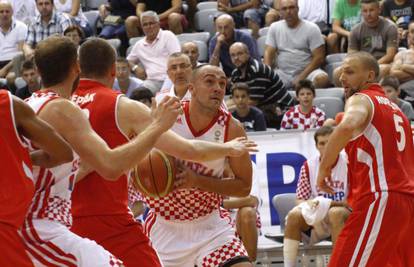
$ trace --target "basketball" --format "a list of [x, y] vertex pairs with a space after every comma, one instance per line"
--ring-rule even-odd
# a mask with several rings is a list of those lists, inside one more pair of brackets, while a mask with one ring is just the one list
[[160, 198], [165, 196], [173, 190], [176, 171], [175, 160], [174, 158], [157, 149], [153, 149], [142, 161], [140, 161], [132, 171], [132, 176], [134, 187], [145, 196], [156, 198]]
[[336, 114], [335, 119], [336, 125], [339, 125], [342, 120], [343, 116], [344, 116], [344, 112], [340, 112]]

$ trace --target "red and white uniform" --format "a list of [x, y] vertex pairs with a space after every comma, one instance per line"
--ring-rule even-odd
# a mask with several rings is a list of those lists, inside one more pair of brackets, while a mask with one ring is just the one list
[[1, 151], [0, 156], [0, 247], [1, 254], [0, 259], [0, 266], [10, 267], [19, 266], [33, 266], [28, 256], [25, 251], [24, 243], [18, 233], [18, 229], [22, 226], [24, 219], [33, 196], [34, 190], [32, 171], [32, 166], [27, 146], [18, 133], [14, 118], [13, 101], [11, 94], [5, 90], [0, 90], [0, 147]]
[[281, 124], [281, 129], [299, 129], [306, 130], [310, 128], [320, 128], [323, 124], [326, 118], [325, 114], [322, 110], [315, 106], [313, 106], [310, 112], [306, 114], [301, 111], [300, 104], [290, 108], [284, 115]]
[[[247, 257], [247, 254], [241, 242], [236, 236], [231, 224], [231, 218], [219, 209], [222, 202], [222, 197], [215, 193], [194, 189], [176, 189], [161, 199], [145, 198], [151, 210], [145, 224], [145, 229], [158, 253], [163, 263], [167, 266], [193, 267], [194, 265], [201, 266], [217, 266], [236, 257]], [[189, 101], [182, 101], [183, 113], [178, 118], [172, 129], [184, 138], [217, 142], [222, 143], [228, 141], [228, 126], [232, 115], [220, 107], [217, 115], [205, 129], [197, 131], [192, 127], [189, 117]], [[197, 173], [202, 175], [221, 178], [225, 167], [225, 158], [201, 163], [182, 161], [183, 164]]]
[[[63, 164], [53, 168], [33, 167], [35, 186], [35, 194], [21, 232], [23, 238], [28, 252], [36, 266], [118, 266], [120, 261], [116, 260], [113, 256], [93, 241], [82, 238], [70, 232], [69, 228], [72, 224], [71, 207], [71, 196], [75, 181], [75, 176], [78, 169], [79, 161], [79, 157], [74, 152], [74, 160], [69, 163]], [[42, 90], [34, 93], [30, 98], [25, 100], [37, 114], [50, 102], [60, 97], [52, 91]], [[31, 150], [35, 151], [37, 149], [32, 145]]]
[[346, 150], [349, 160], [349, 169], [350, 193], [348, 198], [353, 210], [336, 243], [331, 260], [330, 266], [414, 266], [412, 231], [414, 227], [414, 155], [413, 140], [409, 122], [400, 109], [385, 96], [382, 88], [378, 85], [373, 85], [357, 93], [366, 97], [371, 102], [373, 115], [369, 123], [363, 132], [346, 145]]
[[[124, 174], [115, 181], [109, 181], [100, 176], [97, 172], [93, 172], [77, 183], [73, 196], [72, 208], [74, 220], [71, 230], [77, 234], [94, 240], [123, 261], [126, 266], [134, 266], [153, 267], [160, 266], [159, 260], [147, 237], [143, 233], [141, 224], [135, 221], [128, 207], [128, 177]], [[118, 125], [117, 112], [117, 107], [120, 98], [125, 97], [100, 83], [92, 80], [82, 79], [77, 89], [72, 96], [72, 101], [81, 107], [88, 116], [93, 130], [107, 143], [110, 148], [114, 148], [128, 142], [128, 137], [123, 134]]]

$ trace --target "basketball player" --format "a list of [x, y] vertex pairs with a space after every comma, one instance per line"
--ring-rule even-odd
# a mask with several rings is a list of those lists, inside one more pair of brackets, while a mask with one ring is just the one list
[[[151, 209], [146, 221], [145, 228], [164, 265], [168, 267], [219, 266], [251, 266], [247, 253], [240, 240], [236, 237], [234, 228], [229, 224], [230, 218], [226, 218], [220, 208], [222, 201], [222, 196], [239, 197], [245, 197], [250, 193], [252, 174], [250, 156], [246, 153], [241, 158], [229, 158], [229, 164], [235, 176], [234, 178], [227, 178], [222, 176], [225, 164], [225, 158], [197, 163], [191, 160], [184, 160], [180, 163], [186, 167], [185, 171], [178, 175], [179, 180], [178, 187], [165, 197], [160, 199], [145, 198]], [[224, 97], [227, 80], [223, 71], [218, 67], [206, 64], [195, 69], [189, 87], [192, 97], [190, 101], [182, 101], [184, 114], [180, 115], [173, 127], [173, 131], [188, 139], [205, 140], [221, 143], [246, 135], [243, 128], [221, 105]]]
[[[161, 265], [157, 255], [142, 230], [142, 226], [135, 221], [128, 208], [128, 179], [126, 175], [120, 175], [116, 181], [106, 181], [98, 172], [92, 172], [83, 179], [76, 185], [73, 196], [73, 207], [74, 222], [71, 230], [77, 234], [94, 240], [123, 261], [128, 266], [152, 267]], [[112, 147], [117, 147], [128, 142], [129, 137], [142, 134], [146, 126], [152, 121], [147, 107], [139, 102], [131, 100], [111, 90], [115, 75], [115, 54], [112, 48], [104, 39], [92, 39], [87, 41], [81, 46], [79, 54], [82, 78], [78, 87], [72, 96], [72, 100], [88, 113], [90, 122], [94, 130]], [[227, 156], [237, 156], [248, 157], [247, 147], [238, 139], [225, 145], [200, 141], [189, 141], [171, 132], [167, 132], [159, 138], [155, 146], [169, 154], [177, 157], [201, 161], [206, 160], [211, 160]], [[160, 103], [165, 102], [170, 96], [166, 96]]]
[[[52, 168], [38, 168], [34, 170], [35, 194], [23, 227], [21, 231], [28, 252], [36, 266], [119, 266], [123, 263], [93, 241], [82, 238], [69, 231], [72, 222], [71, 211], [71, 195], [75, 181], [75, 176], [79, 163], [79, 157], [89, 166], [95, 169], [107, 179], [114, 179], [130, 169], [141, 158], [146, 154], [155, 143], [160, 135], [172, 126], [180, 109], [177, 100], [167, 98], [158, 108], [153, 110], [154, 120], [143, 132], [129, 143], [112, 150], [92, 129], [87, 119], [88, 112], [82, 110], [68, 99], [76, 87], [79, 74], [79, 66], [77, 62], [77, 48], [67, 37], [50, 37], [37, 45], [34, 56], [36, 64], [45, 88], [35, 93], [26, 101], [40, 117], [53, 126], [56, 130], [72, 147], [75, 153], [73, 161], [69, 163]], [[93, 95], [82, 100], [93, 99]]]
[[376, 82], [379, 72], [378, 62], [369, 54], [362, 52], [357, 52], [348, 55], [345, 59], [343, 65], [343, 72], [340, 79], [345, 89], [347, 100], [344, 117], [332, 134], [326, 148], [326, 152], [321, 162], [318, 177], [318, 184], [321, 189], [327, 192], [333, 191], [328, 185], [332, 168], [340, 151], [345, 148], [348, 155], [348, 169], [350, 185], [348, 200], [353, 210], [337, 240], [331, 259], [330, 266], [414, 266], [414, 260], [412, 234], [414, 227], [414, 156], [413, 139], [409, 122], [399, 108], [386, 97], [383, 90]]
[[6, 267], [23, 266], [33, 266], [31, 261], [25, 251], [24, 244], [18, 232], [22, 225], [34, 192], [32, 169], [32, 163], [27, 146], [22, 136], [31, 139], [41, 150], [34, 154], [32, 158], [34, 164], [51, 166], [71, 161], [72, 159], [72, 151], [66, 142], [48, 125], [37, 117], [32, 110], [22, 101], [5, 90], [0, 90], [0, 148], [2, 152], [0, 162], [0, 248], [1, 252], [0, 261], [0, 266]]

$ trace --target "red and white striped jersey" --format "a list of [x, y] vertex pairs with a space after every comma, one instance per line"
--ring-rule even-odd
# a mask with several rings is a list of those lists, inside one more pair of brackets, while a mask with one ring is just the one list
[[281, 129], [300, 129], [305, 130], [311, 128], [320, 128], [323, 124], [325, 120], [325, 114], [322, 110], [315, 106], [313, 106], [310, 112], [306, 114], [301, 111], [300, 104], [290, 108], [284, 115], [281, 124]]
[[[74, 161], [60, 165], [53, 168], [34, 167], [33, 169], [35, 185], [35, 194], [26, 219], [46, 219], [57, 222], [69, 227], [72, 223], [71, 208], [71, 196], [75, 182], [75, 176], [79, 166], [79, 156], [74, 152]], [[44, 106], [49, 102], [59, 98], [59, 95], [51, 91], [43, 90], [33, 93], [31, 97], [25, 100], [28, 105], [31, 106], [35, 113], [39, 113]], [[37, 149], [32, 145], [30, 149], [33, 151]]]
[[[218, 194], [195, 189], [176, 189], [163, 198], [157, 199], [146, 197], [146, 201], [153, 212], [167, 220], [173, 220], [190, 221], [207, 215], [211, 213], [215, 210], [219, 209], [223, 198]], [[206, 128], [200, 131], [196, 131], [192, 126], [189, 117], [189, 101], [182, 101], [183, 112], [184, 111], [182, 115], [178, 116], [177, 120], [172, 129], [176, 133], [187, 139], [192, 139], [209, 141], [222, 143], [227, 141], [228, 129], [229, 122], [232, 115], [221, 107], [217, 115]], [[221, 180], [225, 164], [225, 158], [201, 163], [187, 161], [181, 161], [181, 163], [197, 173], [202, 175], [214, 177]]]
[[349, 172], [350, 190], [349, 198], [353, 203], [359, 199], [366, 196], [376, 197], [389, 192], [396, 192], [414, 195], [414, 166], [413, 162], [414, 158], [413, 137], [409, 121], [396, 104], [390, 101], [385, 95], [383, 90], [379, 85], [375, 84], [357, 93], [367, 97], [371, 103], [372, 107], [372, 117], [366, 129], [358, 136], [348, 143], [346, 150], [349, 160], [348, 168]]
[[317, 185], [317, 178], [319, 167], [320, 161], [320, 157], [319, 155], [308, 160], [304, 162], [301, 169], [297, 186], [296, 195], [298, 199], [306, 200], [315, 198], [318, 196], [322, 196], [326, 198], [329, 198], [335, 201], [344, 201], [348, 194], [348, 184], [347, 157], [345, 153], [340, 153], [336, 163], [332, 170], [331, 174], [332, 182], [328, 184], [334, 189], [335, 194], [332, 195], [320, 190]]
[[32, 166], [27, 145], [18, 133], [15, 122], [12, 96], [7, 90], [0, 90], [0, 147], [1, 151], [0, 156], [0, 223], [11, 225], [17, 229], [21, 227], [33, 196], [34, 190], [32, 170]]

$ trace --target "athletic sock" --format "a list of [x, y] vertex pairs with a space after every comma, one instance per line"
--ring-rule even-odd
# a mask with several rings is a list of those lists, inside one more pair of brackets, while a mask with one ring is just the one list
[[297, 259], [297, 255], [300, 241], [285, 238], [284, 241], [283, 254], [284, 262], [284, 266], [287, 267], [296, 267]]

